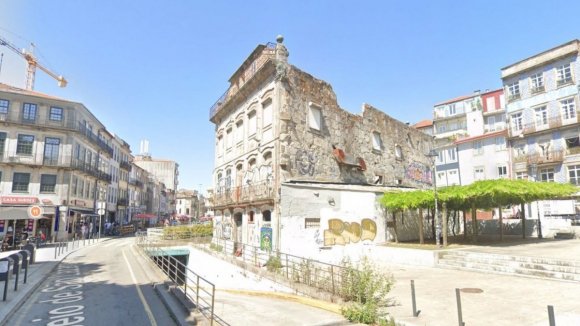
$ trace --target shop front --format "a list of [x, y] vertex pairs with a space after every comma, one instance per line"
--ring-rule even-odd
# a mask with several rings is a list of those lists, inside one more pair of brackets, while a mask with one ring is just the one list
[[52, 205], [52, 202], [40, 203], [37, 197], [25, 197], [3, 196], [0, 199], [0, 237], [5, 238], [8, 233], [15, 234], [22, 233], [26, 233], [30, 236], [37, 236], [41, 230], [47, 237], [51, 237], [57, 226], [55, 216], [58, 216], [58, 206]]

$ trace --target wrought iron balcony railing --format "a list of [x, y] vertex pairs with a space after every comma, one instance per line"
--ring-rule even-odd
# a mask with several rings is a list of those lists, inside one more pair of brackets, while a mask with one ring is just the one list
[[225, 187], [219, 187], [217, 193], [212, 196], [211, 200], [214, 205], [223, 205], [248, 202], [259, 200], [274, 199], [274, 194], [272, 181], [265, 180], [267, 181], [256, 182], [243, 186], [236, 186], [227, 188]]
[[571, 83], [572, 83], [572, 77], [568, 77], [566, 78], [565, 78], [557, 80], [557, 85], [560, 86], [565, 85]]
[[127, 204], [127, 200], [124, 198], [119, 198], [117, 202], [117, 205], [120, 206], [126, 206]]
[[544, 85], [540, 85], [542, 86], [532, 87], [532, 93], [536, 93], [541, 92], [545, 90], [545, 86]]
[[121, 161], [120, 164], [120, 168], [124, 169], [130, 172], [132, 171], [132, 166], [130, 162], [126, 161]]
[[527, 155], [527, 162], [528, 164], [532, 164], [537, 163], [535, 164], [549, 163], [562, 162], [564, 157], [564, 151], [562, 150], [549, 150], [544, 153], [536, 153]]
[[542, 124], [537, 124], [536, 122], [532, 122], [521, 125], [522, 126], [521, 130], [514, 130], [513, 124], [510, 124], [510, 128], [508, 128], [509, 133], [509, 137], [513, 137], [517, 136], [521, 134], [527, 135], [528, 134], [546, 130], [555, 128], [580, 122], [580, 116], [577, 115], [568, 119], [564, 119], [564, 117], [560, 115], [554, 116], [544, 120]]

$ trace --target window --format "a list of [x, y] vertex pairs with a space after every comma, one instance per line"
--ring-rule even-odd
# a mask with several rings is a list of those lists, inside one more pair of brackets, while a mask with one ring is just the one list
[[567, 84], [572, 82], [572, 76], [570, 63], [563, 65], [557, 67], [557, 85], [559, 86]]
[[521, 180], [527, 180], [527, 176], [526, 172], [516, 172], [516, 179]]
[[512, 115], [511, 118], [512, 123], [513, 131], [519, 131], [523, 130], [523, 121], [522, 114], [521, 112]]
[[467, 122], [465, 121], [461, 121], [461, 129], [466, 129], [467, 127]]
[[565, 139], [567, 154], [576, 154], [580, 153], [580, 141], [578, 136], [566, 136]]
[[453, 131], [458, 129], [458, 127], [457, 123], [450, 123], [449, 126], [449, 131]]
[[539, 127], [544, 127], [548, 125], [548, 113], [547, 108], [546, 106], [542, 106], [534, 109], [535, 113], [535, 118], [536, 126]]
[[457, 114], [457, 112], [455, 104], [450, 104], [449, 107], [449, 115], [453, 115]]
[[444, 133], [446, 130], [446, 125], [441, 125], [440, 127], [439, 125], [438, 132], [440, 133]]
[[4, 132], [0, 132], [0, 158], [3, 157], [4, 154], [5, 144], [7, 134]]
[[484, 168], [482, 167], [475, 167], [474, 170], [474, 177], [475, 181], [482, 180], [484, 180]]
[[488, 117], [488, 128], [490, 132], [496, 130], [495, 123], [495, 117]]
[[30, 173], [14, 173], [13, 176], [12, 192], [28, 192], [28, 190], [30, 179]]
[[382, 143], [380, 133], [377, 132], [373, 132], [372, 135], [373, 145], [373, 149], [377, 150], [381, 150], [382, 146]]
[[217, 150], [218, 156], [221, 156], [223, 151], [223, 136], [219, 136], [218, 139]]
[[43, 161], [45, 165], [55, 166], [58, 162], [59, 150], [60, 139], [56, 138], [51, 138], [47, 137], [45, 139], [44, 156]]
[[17, 149], [16, 153], [18, 154], [31, 155], [32, 153], [33, 146], [34, 140], [34, 136], [28, 135], [19, 135], [18, 138]]
[[474, 151], [474, 155], [479, 155], [483, 154], [483, 149], [482, 142], [480, 141], [476, 141], [478, 142], [474, 142], [473, 147]]
[[317, 130], [321, 130], [322, 128], [322, 114], [321, 109], [312, 105], [310, 105], [309, 116], [309, 124], [310, 128]]
[[540, 172], [540, 181], [545, 182], [554, 182], [554, 170], [553, 168], [550, 168], [546, 169], [541, 169]]
[[59, 122], [63, 120], [63, 109], [61, 108], [52, 107], [50, 108], [50, 112], [49, 119], [52, 121], [59, 121]]
[[454, 148], [447, 150], [447, 162], [455, 162], [456, 160], [456, 152]]
[[575, 102], [573, 98], [569, 99], [568, 99], [560, 101], [561, 111], [562, 109], [562, 115], [564, 120], [572, 119], [576, 119], [576, 115]]
[[507, 85], [508, 91], [508, 95], [509, 93], [508, 99], [511, 100], [519, 99], [520, 97], [519, 81], [517, 81], [515, 82]]
[[239, 121], [236, 125], [236, 131], [237, 133], [236, 138], [236, 142], [240, 142], [243, 141], [244, 137], [243, 122], [244, 121]]
[[495, 97], [488, 97], [486, 100], [487, 112], [495, 111], [496, 109], [496, 105], [495, 107], [496, 102], [495, 101]]
[[226, 137], [226, 145], [228, 149], [232, 147], [233, 145], [233, 133], [231, 128], [227, 130]]
[[75, 146], [74, 155], [76, 159], [79, 159], [80, 155], [80, 144], [76, 143]]
[[78, 180], [76, 176], [75, 175], [72, 179], [71, 195], [76, 196], [77, 192], [77, 184]]
[[506, 145], [505, 136], [501, 136], [496, 138], [495, 139], [495, 147], [496, 151], [506, 150]]
[[538, 74], [532, 75], [530, 78], [531, 81], [532, 93], [535, 93], [539, 92], [544, 91], [543, 73], [538, 73]]
[[85, 190], [84, 185], [85, 187], [85, 183], [84, 179], [79, 179], [78, 190], [78, 197], [81, 198], [84, 196]]
[[272, 102], [271, 100], [264, 104], [263, 105], [263, 125], [264, 127], [268, 126], [272, 124]]
[[0, 114], [7, 114], [9, 109], [9, 101], [7, 100], [0, 99]]
[[401, 159], [402, 157], [402, 149], [400, 145], [395, 145], [395, 154], [397, 159]]
[[89, 198], [91, 194], [90, 195], [91, 185], [90, 181], [87, 181], [86, 186], [86, 191], [85, 198]]
[[255, 214], [254, 211], [249, 211], [248, 214], [248, 222], [250, 223], [254, 223], [254, 218]]
[[459, 184], [458, 170], [450, 170], [452, 171], [448, 171], [447, 175], [448, 181], [448, 185], [455, 185]]
[[56, 182], [57, 176], [48, 174], [41, 175], [40, 193], [55, 193]]
[[572, 166], [568, 166], [569, 180], [570, 183], [574, 185], [580, 185], [580, 165], [574, 165]]
[[436, 179], [437, 185], [442, 186], [446, 186], [447, 184], [446, 176], [446, 172], [437, 172], [437, 181]]
[[306, 229], [310, 228], [314, 228], [316, 229], [320, 228], [320, 218], [305, 218], [305, 227]]
[[507, 166], [503, 165], [502, 166], [498, 166], [498, 177], [501, 178], [507, 178], [508, 174], [507, 173]]
[[440, 151], [436, 154], [438, 154], [437, 159], [437, 163], [439, 163], [440, 164], [445, 162], [444, 155], [444, 151]]
[[251, 136], [255, 134], [257, 129], [256, 122], [256, 113], [257, 112], [253, 111], [248, 115], [249, 132], [249, 136]]
[[262, 212], [262, 218], [264, 222], [271, 222], [271, 212], [270, 210], [266, 210]]
[[24, 107], [22, 110], [22, 122], [33, 123], [36, 119], [36, 104], [24, 103]]

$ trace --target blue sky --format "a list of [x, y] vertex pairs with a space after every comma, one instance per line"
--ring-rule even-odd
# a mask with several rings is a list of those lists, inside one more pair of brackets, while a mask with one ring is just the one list
[[[369, 103], [395, 118], [413, 123], [431, 117], [434, 103], [481, 90], [501, 88], [500, 69], [539, 52], [580, 37], [574, 13], [580, 12], [580, 1], [411, 1], [250, 1], [182, 1], [55, 0], [51, 1], [3, 0], [0, 4], [0, 34], [20, 47], [28, 47], [28, 42], [7, 32], [35, 42], [41, 54], [40, 61], [69, 80], [67, 88], [58, 89], [56, 81], [39, 71], [34, 90], [84, 103], [110, 131], [119, 135], [130, 144], [134, 153], [138, 153], [140, 140], [150, 140], [150, 151], [154, 157], [173, 159], [180, 164], [180, 188], [197, 189], [210, 187], [214, 162], [214, 125], [208, 120], [210, 107], [228, 87], [228, 79], [258, 43], [275, 42], [277, 34], [282, 34], [290, 54], [289, 62], [307, 72], [332, 84], [340, 105], [349, 112], [360, 113], [362, 103]], [[4, 53], [0, 82], [24, 88], [25, 61], [6, 48], [0, 46], [0, 53]]]

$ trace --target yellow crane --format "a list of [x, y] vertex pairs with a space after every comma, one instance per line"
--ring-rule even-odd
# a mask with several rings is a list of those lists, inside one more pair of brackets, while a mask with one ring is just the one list
[[34, 53], [34, 43], [31, 43], [30, 52], [25, 49], [21, 50], [7, 40], [0, 36], [0, 45], [5, 46], [13, 51], [25, 59], [28, 63], [27, 67], [26, 84], [26, 89], [31, 91], [34, 90], [34, 85], [36, 69], [37, 67], [58, 81], [58, 87], [66, 87], [68, 82], [63, 76], [58, 76], [53, 73], [48, 69], [39, 64]]

